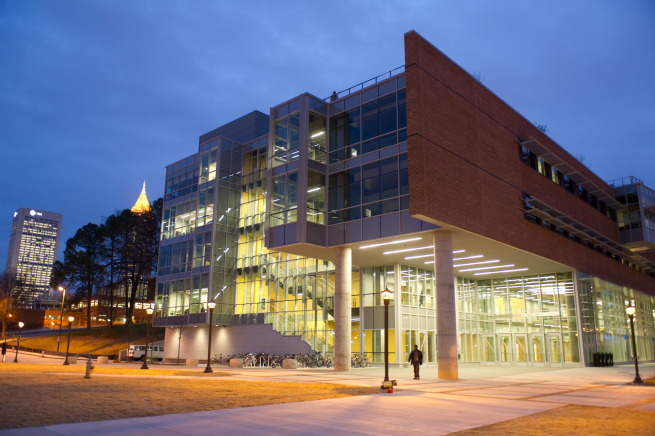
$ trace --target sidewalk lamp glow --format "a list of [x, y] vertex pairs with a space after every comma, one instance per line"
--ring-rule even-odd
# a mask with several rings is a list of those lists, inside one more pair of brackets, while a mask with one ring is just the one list
[[628, 306], [626, 309], [626, 314], [633, 317], [636, 312], [636, 310], [634, 306]]
[[18, 322], [19, 329], [19, 333], [17, 343], [15, 357], [14, 363], [18, 363], [17, 357], [20, 344], [21, 335], [24, 324], [23, 322]]
[[636, 347], [634, 328], [634, 316], [636, 312], [636, 307], [630, 305], [630, 306], [626, 307], [626, 314], [629, 316], [631, 332], [632, 342], [632, 351], [633, 357], [635, 364], [635, 368], [636, 374], [632, 384], [643, 384], [643, 380], [641, 378], [639, 374], [638, 363], [638, 359]]
[[388, 366], [389, 362], [388, 353], [388, 344], [389, 340], [388, 335], [389, 334], [388, 319], [389, 303], [393, 292], [386, 288], [381, 292], [384, 303], [385, 310], [384, 321], [384, 327], [385, 331], [384, 340], [384, 346], [385, 368], [385, 376], [382, 388], [384, 388], [384, 382], [389, 382], [389, 370]]
[[[146, 309], [147, 315], [148, 315], [147, 326], [147, 334], [145, 348], [145, 357], [144, 362], [142, 365], [141, 369], [149, 369], [147, 362], [148, 360], [148, 353], [149, 335], [149, 331], [151, 316], [153, 314], [154, 310], [151, 303]], [[151, 364], [152, 362], [152, 350], [151, 352]]]
[[213, 369], [211, 367], [211, 338], [212, 328], [211, 328], [213, 320], [213, 311], [216, 305], [215, 301], [212, 300], [207, 303], [209, 309], [208, 328], [208, 354], [207, 365], [203, 373], [213, 373]]
[[68, 359], [70, 342], [70, 338], [72, 322], [75, 320], [74, 316], [69, 316], [68, 319], [69, 323], [68, 324], [68, 337], [67, 346], [66, 357], [65, 361], [62, 365], [70, 365]]

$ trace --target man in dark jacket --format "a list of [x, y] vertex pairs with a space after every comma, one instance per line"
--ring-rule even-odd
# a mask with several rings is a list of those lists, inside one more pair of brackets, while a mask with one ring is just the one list
[[414, 380], [420, 379], [419, 374], [419, 368], [422, 363], [423, 356], [422, 352], [418, 349], [418, 345], [414, 345], [414, 350], [410, 353], [408, 361], [413, 364], [414, 372]]
[[5, 342], [3, 342], [1, 351], [2, 361], [3, 362], [5, 361], [7, 345], [5, 339]]

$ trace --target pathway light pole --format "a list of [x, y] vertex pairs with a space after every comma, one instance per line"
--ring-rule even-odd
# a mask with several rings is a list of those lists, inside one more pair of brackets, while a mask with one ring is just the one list
[[384, 303], [385, 308], [384, 323], [385, 332], [384, 339], [385, 343], [384, 345], [385, 367], [385, 376], [384, 383], [389, 381], [389, 370], [388, 341], [389, 343], [388, 336], [389, 330], [388, 321], [388, 317], [389, 305], [390, 299], [393, 293], [387, 288], [381, 292]]
[[[144, 362], [141, 368], [142, 369], [149, 369], [147, 362], [148, 358], [148, 351], [149, 333], [149, 329], [151, 316], [153, 312], [153, 308], [149, 306], [146, 310], [148, 315], [147, 330], [147, 336], [145, 348], [145, 357]], [[152, 358], [152, 351], [151, 353], [151, 360]]]
[[24, 325], [23, 321], [18, 323], [19, 328], [19, 332], [16, 349], [15, 358], [14, 363], [18, 363], [17, 357], [18, 353], [19, 346], [22, 333], [22, 328]]
[[209, 301], [208, 304], [209, 309], [208, 330], [209, 328], [208, 337], [208, 354], [207, 365], [203, 373], [213, 373], [213, 370], [210, 365], [211, 361], [211, 337], [212, 329], [213, 315], [213, 311], [216, 305], [215, 301]]
[[68, 362], [69, 353], [70, 339], [72, 322], [75, 320], [74, 316], [69, 316], [68, 319], [69, 323], [68, 324], [68, 338], [66, 356], [65, 363], [64, 361], [63, 365], [70, 365], [69, 360]]
[[62, 304], [60, 318], [60, 326], [58, 339], [57, 346], [57, 351], [59, 351], [62, 326], [63, 322], [64, 310], [65, 288], [59, 285], [58, 290], [62, 292]]
[[634, 329], [634, 320], [633, 320], [636, 309], [634, 306], [629, 306], [626, 308], [626, 312], [629, 317], [630, 321], [631, 332], [632, 340], [632, 349], [635, 366], [636, 375], [633, 381], [633, 384], [643, 384], [643, 380], [641, 378], [639, 374], [637, 353]]

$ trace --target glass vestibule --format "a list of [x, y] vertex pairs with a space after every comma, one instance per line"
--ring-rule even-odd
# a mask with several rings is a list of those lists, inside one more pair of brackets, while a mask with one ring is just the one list
[[[480, 362], [484, 364], [505, 364], [509, 365], [580, 364], [578, 325], [576, 314], [576, 303], [572, 273], [554, 273], [549, 274], [477, 280], [457, 278], [458, 349], [460, 362]], [[549, 344], [546, 340], [554, 333], [558, 336]], [[549, 360], [551, 350], [555, 361]]]

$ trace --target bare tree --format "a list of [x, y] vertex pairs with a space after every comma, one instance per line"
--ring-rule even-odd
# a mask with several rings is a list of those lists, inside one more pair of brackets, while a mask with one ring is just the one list
[[575, 157], [578, 161], [584, 165], [585, 165], [586, 157], [580, 153], [579, 153], [575, 155]]
[[189, 327], [188, 323], [187, 325], [183, 324], [183, 320], [187, 317], [181, 316], [176, 316], [174, 319], [179, 320], [179, 324], [174, 325], [171, 329], [172, 337], [177, 339], [178, 343], [177, 362], [175, 362], [179, 364], [180, 357], [181, 343], [185, 330]]
[[0, 322], [2, 322], [2, 338], [5, 339], [6, 331], [12, 315], [16, 307], [18, 293], [16, 288], [20, 287], [20, 283], [16, 276], [15, 272], [5, 270], [0, 276]]
[[471, 74], [478, 82], [483, 83], [486, 78], [486, 76], [482, 76], [481, 73], [474, 71], [472, 71]]
[[113, 324], [118, 315], [114, 307], [114, 301], [115, 287], [120, 280], [121, 252], [121, 245], [124, 223], [119, 214], [114, 214], [105, 219], [105, 223], [100, 226], [100, 233], [102, 240], [102, 248], [100, 257], [105, 268], [107, 281], [106, 286], [108, 288], [109, 296], [108, 304], [100, 305], [101, 300], [99, 295], [99, 307], [103, 310], [108, 321], [108, 327], [111, 332]]
[[548, 129], [547, 125], [543, 125], [535, 123], [533, 123], [537, 128], [539, 130], [543, 133], [547, 133], [549, 129]]

